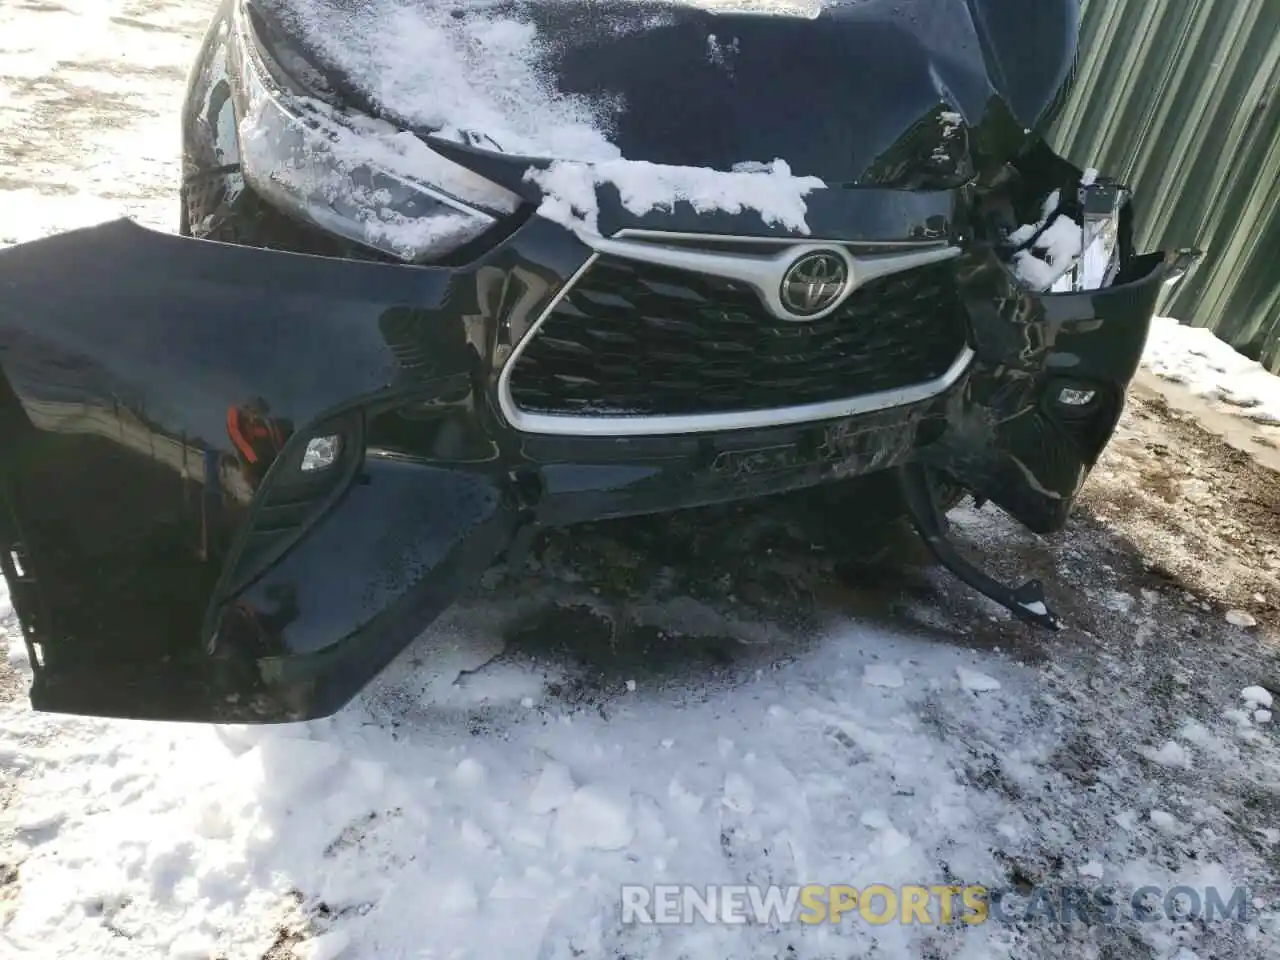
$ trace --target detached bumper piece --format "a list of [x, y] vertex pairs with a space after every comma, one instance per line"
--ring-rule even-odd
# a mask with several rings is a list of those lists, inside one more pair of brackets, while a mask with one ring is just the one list
[[468, 440], [476, 406], [469, 369], [475, 357], [442, 305], [450, 274], [262, 251], [159, 234], [122, 221], [0, 251], [0, 559], [31, 655], [33, 706], [48, 711], [143, 719], [256, 723], [300, 721], [331, 714], [347, 703], [505, 550], [522, 522], [509, 474], [488, 442]]
[[1020, 620], [1054, 631], [1062, 629], [1062, 620], [1048, 608], [1042, 582], [1030, 580], [1017, 587], [1010, 587], [996, 580], [962, 556], [946, 536], [947, 522], [941, 507], [935, 475], [929, 468], [918, 464], [909, 464], [898, 469], [900, 488], [915, 528], [930, 551], [939, 563], [970, 587], [1004, 607]]

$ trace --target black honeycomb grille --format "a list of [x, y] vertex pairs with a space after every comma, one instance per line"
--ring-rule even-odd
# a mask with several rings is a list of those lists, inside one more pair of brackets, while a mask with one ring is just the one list
[[735, 281], [606, 256], [599, 258], [547, 318], [517, 359], [508, 382], [515, 405], [528, 412], [586, 416], [662, 416], [749, 411], [830, 401], [917, 384], [945, 374], [964, 346], [967, 320], [947, 265], [925, 267], [873, 281], [853, 294], [835, 313], [814, 321], [786, 322], [769, 314], [752, 288]]

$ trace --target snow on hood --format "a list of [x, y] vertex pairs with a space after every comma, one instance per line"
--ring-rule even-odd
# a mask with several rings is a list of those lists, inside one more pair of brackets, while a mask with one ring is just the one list
[[571, 201], [609, 182], [630, 199], [626, 208], [637, 215], [688, 200], [699, 212], [756, 210], [764, 222], [806, 234], [806, 195], [823, 186], [884, 186], [896, 189], [945, 189], [971, 179], [980, 138], [991, 138], [991, 150], [1007, 150], [1051, 112], [1075, 55], [1077, 0], [1041, 0], [1035, 17], [1012, 16], [1005, 0], [315, 0], [254, 0], [302, 49], [380, 115], [404, 127], [507, 155], [560, 162], [554, 171], [538, 170], [530, 179], [556, 194], [543, 212], [591, 229], [591, 203]]
[[610, 117], [618, 105], [558, 93], [543, 66], [547, 50], [534, 24], [509, 3], [468, 0], [442, 0], [430, 3], [407, 0], [257, 0], [260, 8], [275, 14], [306, 48], [322, 58], [325, 66], [338, 69], [379, 108], [410, 124], [437, 130], [441, 136], [468, 142], [463, 132], [483, 131], [503, 152], [522, 155], [571, 157], [584, 160], [615, 160], [619, 154], [606, 138]]
[[[777, 157], [743, 157], [730, 171], [628, 160], [609, 138], [616, 116], [626, 106], [614, 99], [561, 93], [546, 65], [550, 43], [515, 4], [482, 0], [258, 0], [258, 7], [276, 17], [329, 67], [336, 68], [379, 109], [409, 125], [434, 130], [441, 137], [517, 155], [563, 159], [549, 170], [529, 172], [544, 194], [543, 215], [576, 229], [596, 230], [595, 188], [609, 182], [617, 186], [627, 209], [638, 215], [688, 200], [699, 212], [757, 210], [763, 222], [806, 233], [804, 196], [825, 184], [817, 177], [792, 177], [789, 166]], [[820, 12], [823, 0], [679, 0], [680, 4], [724, 12], [766, 13], [811, 18]], [[613, 25], [618, 31], [662, 23], [663, 9], [656, 5], [651, 19], [628, 18]]]
[[825, 185], [818, 177], [795, 177], [784, 160], [776, 160], [771, 164], [742, 163], [729, 172], [693, 167], [679, 167], [619, 159], [593, 164], [559, 160], [545, 170], [531, 169], [525, 179], [539, 185], [544, 198], [538, 209], [541, 215], [570, 228], [598, 233], [599, 200], [596, 188], [610, 183], [617, 189], [623, 206], [638, 217], [653, 210], [670, 210], [676, 200], [687, 202], [701, 215], [718, 210], [734, 215], [754, 209], [767, 225], [779, 224], [791, 230], [807, 234], [805, 196]]

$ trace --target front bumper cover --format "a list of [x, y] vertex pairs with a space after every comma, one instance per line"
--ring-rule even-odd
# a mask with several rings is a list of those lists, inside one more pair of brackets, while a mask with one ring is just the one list
[[[44, 710], [156, 719], [243, 722], [297, 721], [332, 713], [349, 700], [494, 560], [533, 528], [768, 494], [912, 463], [926, 465], [1001, 506], [1036, 532], [1061, 528], [1084, 479], [1115, 427], [1171, 257], [1132, 257], [1113, 287], [1084, 293], [1034, 295], [1020, 288], [991, 251], [972, 251], [954, 262], [969, 317], [972, 361], [961, 377], [935, 397], [861, 416], [724, 433], [627, 438], [538, 436], [512, 430], [494, 399], [503, 359], [591, 251], [570, 233], [535, 216], [491, 253], [463, 268], [434, 268], [332, 259], [162, 235], [121, 220], [0, 252], [0, 431], [5, 450], [0, 559], [33, 656], [33, 705]], [[339, 435], [344, 455], [328, 469], [309, 476], [298, 468], [309, 439]], [[1066, 412], [1053, 401], [1064, 385], [1096, 392], [1087, 412]]]

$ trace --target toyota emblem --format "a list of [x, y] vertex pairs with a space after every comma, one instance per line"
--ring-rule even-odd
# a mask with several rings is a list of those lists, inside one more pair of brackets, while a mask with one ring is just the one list
[[789, 312], [799, 318], [813, 317], [830, 308], [842, 298], [850, 283], [850, 272], [846, 261], [835, 253], [825, 252], [813, 252], [798, 258], [783, 275], [780, 292], [781, 305]]

